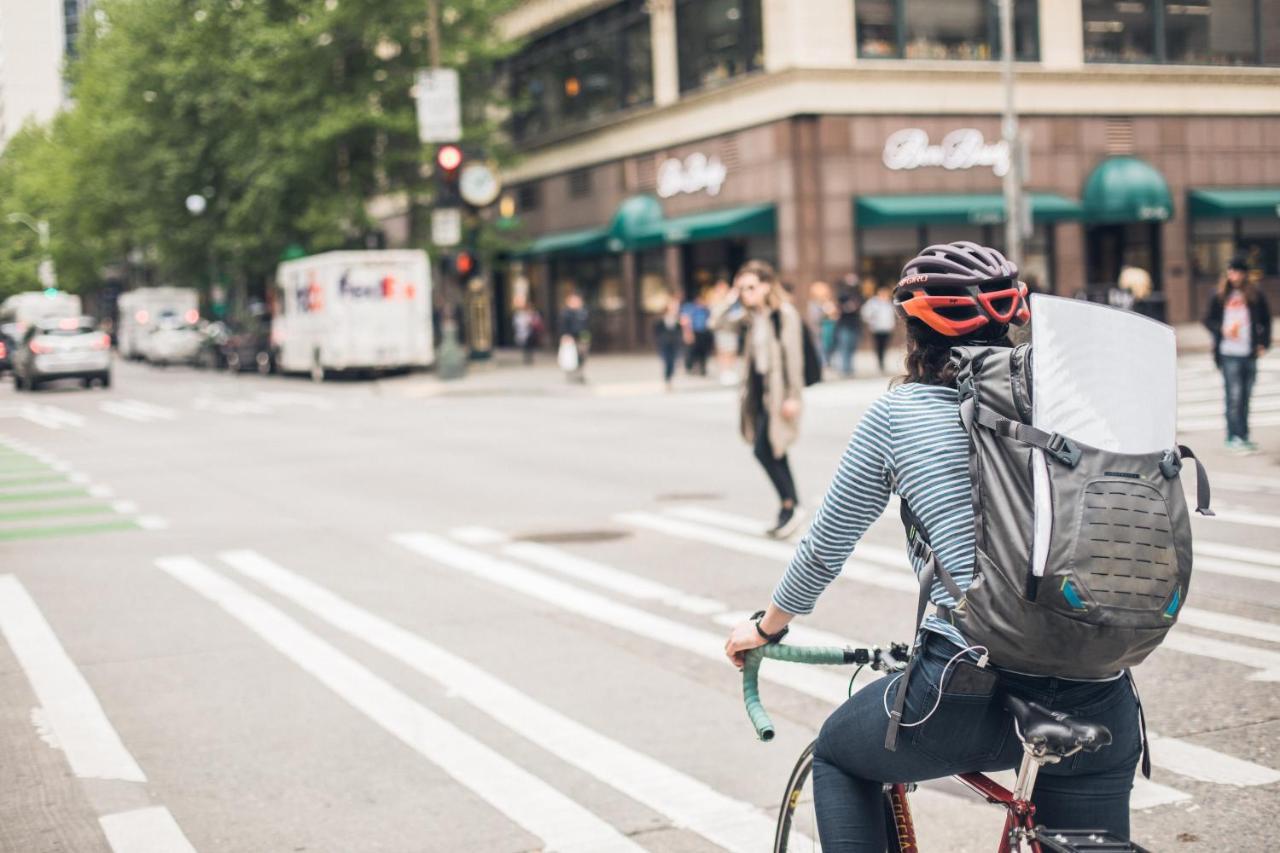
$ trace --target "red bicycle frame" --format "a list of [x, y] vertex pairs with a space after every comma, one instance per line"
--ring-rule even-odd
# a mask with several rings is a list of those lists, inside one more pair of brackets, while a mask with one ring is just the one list
[[[1034, 821], [1035, 807], [1030, 801], [1017, 799], [1012, 792], [981, 773], [963, 773], [952, 777], [991, 803], [1003, 806], [1007, 812], [1004, 830], [997, 853], [1011, 853], [1011, 840], [1015, 834], [1022, 833], [1028, 843], [1030, 853], [1042, 853], [1042, 849], [1034, 835], [1035, 825]], [[890, 784], [888, 791], [888, 803], [897, 832], [899, 853], [920, 853], [915, 831], [907, 798], [907, 784]]]

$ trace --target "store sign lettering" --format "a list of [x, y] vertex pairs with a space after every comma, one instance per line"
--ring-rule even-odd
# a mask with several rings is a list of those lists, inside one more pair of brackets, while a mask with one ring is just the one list
[[1010, 170], [1010, 158], [1008, 144], [1002, 140], [992, 143], [986, 142], [981, 131], [973, 128], [957, 129], [947, 134], [939, 145], [930, 144], [928, 134], [920, 128], [906, 128], [893, 133], [886, 142], [883, 153], [883, 162], [891, 170], [906, 170], [934, 166], [951, 170], [968, 169], [976, 167], [991, 167], [995, 176], [1004, 176]]
[[657, 178], [657, 194], [663, 198], [668, 198], [681, 194], [693, 194], [704, 191], [709, 195], [714, 196], [718, 195], [727, 177], [727, 168], [718, 156], [693, 153], [682, 160], [677, 158], [670, 158], [662, 162], [658, 169]]

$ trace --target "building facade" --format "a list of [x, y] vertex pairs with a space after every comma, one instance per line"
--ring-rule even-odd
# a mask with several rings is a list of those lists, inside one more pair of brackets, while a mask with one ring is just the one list
[[[500, 284], [500, 306], [526, 290], [550, 317], [566, 290], [579, 290], [593, 309], [595, 339], [603, 349], [641, 347], [668, 294], [694, 295], [753, 256], [773, 261], [802, 298], [810, 282], [857, 273], [864, 282], [894, 283], [903, 262], [928, 242], [968, 239], [1004, 244], [1002, 178], [1015, 155], [1001, 140], [998, 21], [991, 0], [531, 0], [502, 21], [508, 36], [526, 44], [511, 64], [512, 136], [523, 156], [506, 177], [527, 243]], [[1280, 283], [1280, 0], [1014, 0], [1017, 94], [1033, 229], [1024, 249], [1023, 274], [1041, 290], [1069, 295], [1106, 290], [1129, 264], [1149, 271], [1170, 322], [1194, 320], [1232, 253], [1246, 253], [1269, 289]]]
[[50, 121], [66, 101], [67, 94], [63, 74], [67, 58], [74, 55], [76, 41], [82, 21], [90, 5], [90, 0], [0, 0], [0, 151], [28, 120], [42, 125]]

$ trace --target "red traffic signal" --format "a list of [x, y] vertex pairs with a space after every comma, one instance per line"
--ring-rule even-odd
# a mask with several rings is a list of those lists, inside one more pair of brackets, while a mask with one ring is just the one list
[[455, 145], [444, 145], [439, 148], [436, 155], [436, 162], [441, 171], [445, 173], [453, 173], [461, 166], [463, 159], [463, 154], [460, 148]]
[[468, 251], [462, 251], [456, 256], [455, 263], [455, 270], [458, 275], [463, 276], [470, 274], [475, 270], [476, 264], [475, 259], [472, 253]]

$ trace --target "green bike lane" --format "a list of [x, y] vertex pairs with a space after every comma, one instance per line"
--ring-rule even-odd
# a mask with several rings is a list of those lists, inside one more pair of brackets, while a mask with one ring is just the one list
[[92, 488], [77, 481], [76, 477], [30, 454], [5, 446], [0, 448], [0, 542], [85, 536], [117, 531], [141, 529], [136, 519], [121, 514], [111, 502], [96, 496]]

